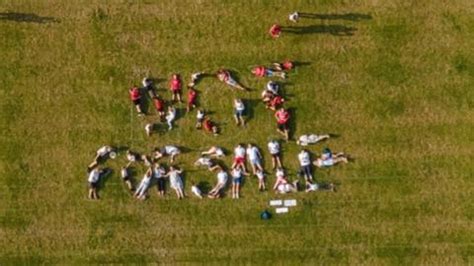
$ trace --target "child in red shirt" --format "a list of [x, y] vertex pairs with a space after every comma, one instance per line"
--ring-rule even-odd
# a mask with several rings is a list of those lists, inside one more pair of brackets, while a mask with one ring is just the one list
[[275, 70], [262, 66], [258, 66], [254, 68], [253, 67], [252, 72], [253, 74], [258, 77], [271, 77], [276, 76], [285, 79], [286, 77], [286, 73], [282, 71]]
[[188, 86], [188, 90], [187, 107], [187, 112], [190, 112], [192, 108], [195, 108], [196, 106], [197, 91], [191, 86]]
[[135, 106], [136, 109], [139, 115], [143, 115], [143, 113], [141, 107], [141, 96], [140, 91], [137, 86], [130, 88], [129, 91], [130, 98]]
[[269, 108], [271, 110], [276, 111], [279, 106], [283, 104], [285, 100], [284, 99], [284, 98], [278, 95], [274, 95], [271, 100], [267, 103], [267, 108]]
[[153, 103], [157, 112], [159, 115], [161, 120], [163, 120], [165, 116], [165, 102], [157, 96], [156, 95], [153, 99]]
[[218, 134], [218, 129], [216, 125], [207, 117], [204, 120], [202, 125], [204, 130], [207, 132], [213, 133], [216, 137]]
[[182, 102], [181, 97], [181, 86], [182, 86], [180, 78], [178, 74], [173, 74], [170, 83], [170, 89], [172, 93], [172, 101], [177, 101]]
[[288, 111], [283, 108], [280, 108], [275, 114], [275, 119], [276, 117], [278, 127], [277, 128], [278, 132], [282, 134], [285, 138], [287, 141], [289, 138], [289, 123], [290, 115]]
[[278, 38], [280, 35], [282, 31], [282, 29], [280, 25], [276, 24], [275, 24], [273, 25], [272, 25], [269, 31], [269, 34], [274, 38]]
[[280, 63], [274, 63], [272, 64], [276, 70], [283, 71], [288, 71], [293, 69], [294, 68], [294, 64], [293, 62], [289, 60], [285, 60], [284, 62]]

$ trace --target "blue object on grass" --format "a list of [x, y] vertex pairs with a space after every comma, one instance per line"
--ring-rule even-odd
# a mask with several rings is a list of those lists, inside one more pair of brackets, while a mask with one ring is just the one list
[[263, 213], [262, 211], [260, 216], [262, 220], [268, 220], [270, 219], [272, 215], [271, 214], [268, 210], [264, 210]]

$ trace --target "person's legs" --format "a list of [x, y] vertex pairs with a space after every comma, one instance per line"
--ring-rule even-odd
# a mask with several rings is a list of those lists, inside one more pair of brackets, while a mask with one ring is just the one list
[[280, 155], [277, 155], [276, 157], [276, 161], [279, 168], [282, 168], [282, 163], [281, 162]]
[[344, 156], [341, 156], [333, 158], [333, 165], [343, 162], [344, 163], [348, 163], [348, 159]]
[[284, 130], [284, 134], [283, 132], [285, 139], [286, 140], [288, 141], [289, 139], [289, 132], [288, 128], [285, 128]]
[[255, 176], [256, 172], [256, 167], [255, 162], [250, 162], [251, 168], [252, 168], [252, 172]]
[[135, 107], [138, 113], [142, 113], [141, 106], [140, 108], [140, 104], [136, 104]]
[[95, 160], [90, 164], [89, 163], [88, 169], [92, 169], [96, 167], [97, 165], [98, 167], [98, 157], [100, 156], [97, 156]]
[[247, 173], [246, 163], [245, 165], [245, 160], [242, 160], [239, 165], [245, 173], [246, 171]]
[[130, 191], [133, 191], [133, 185], [130, 180], [126, 180], [125, 182], [127, 186]]
[[274, 170], [277, 166], [280, 167], [281, 167], [280, 163], [279, 162], [279, 155], [277, 154], [272, 154], [272, 170]]
[[240, 182], [236, 184], [236, 198], [239, 198], [240, 196]]
[[236, 123], [236, 125], [239, 125], [240, 121], [237, 113], [235, 114], [234, 115], [234, 119]]
[[173, 163], [177, 155], [178, 154], [171, 154], [170, 157], [170, 163]]
[[180, 194], [178, 190], [178, 188], [174, 188], [176, 194], [178, 199], [180, 199]]

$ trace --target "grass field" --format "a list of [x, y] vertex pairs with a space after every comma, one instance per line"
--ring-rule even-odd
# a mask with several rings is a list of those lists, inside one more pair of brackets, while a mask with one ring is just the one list
[[[0, 163], [0, 264], [183, 263], [222, 264], [474, 264], [473, 158], [474, 154], [474, 2], [467, 0], [441, 1], [335, 1], [225, 1], [186, 0], [182, 1], [106, 1], [0, 0]], [[231, 150], [238, 142], [256, 142], [269, 160], [265, 145], [270, 137], [278, 137], [272, 115], [257, 99], [267, 80], [251, 77], [250, 66], [282, 60], [287, 58], [308, 63], [291, 72], [284, 89], [294, 114], [293, 135], [328, 132], [339, 134], [339, 138], [309, 148], [317, 154], [326, 145], [337, 151], [344, 150], [356, 158], [354, 163], [315, 172], [316, 180], [340, 184], [338, 192], [276, 196], [272, 192], [258, 193], [256, 179], [247, 179], [240, 199], [200, 200], [191, 197], [179, 202], [171, 192], [166, 199], [159, 199], [154, 192], [146, 202], [133, 201], [116, 172], [126, 161], [123, 156], [106, 164], [116, 171], [102, 184], [100, 201], [87, 200], [85, 169], [94, 156], [95, 150], [104, 144], [128, 146], [139, 152], [147, 152], [158, 145], [173, 144], [188, 147], [191, 151], [179, 157], [178, 162], [185, 171], [186, 181], [206, 181], [214, 185], [215, 175], [191, 165], [199, 150], [217, 144]], [[222, 136], [216, 137], [194, 130], [195, 114], [180, 116], [173, 131], [147, 138], [142, 126], [157, 117], [137, 118], [126, 90], [147, 75], [167, 80], [173, 71], [181, 73], [187, 82], [191, 73], [197, 71], [213, 71], [225, 66], [237, 73], [240, 81], [254, 90], [248, 93], [231, 91], [215, 79], [207, 78], [198, 84], [200, 105], [214, 112], [213, 118], [222, 124]], [[296, 26], [306, 28], [305, 34], [284, 34], [273, 41], [266, 32], [273, 22], [290, 25], [286, 15], [295, 10], [318, 14], [319, 18], [302, 19]], [[274, 198], [297, 198], [299, 205], [288, 214], [261, 221], [259, 214]], [[240, 130], [233, 124], [231, 101], [236, 96], [249, 100], [251, 113], [247, 129]], [[291, 142], [284, 145], [284, 164], [295, 179], [298, 147]], [[161, 81], [159, 93], [170, 99], [166, 81]], [[138, 180], [146, 169], [136, 167]], [[354, 35], [340, 36], [340, 31], [351, 31]], [[272, 173], [268, 185], [275, 181]], [[224, 162], [230, 166], [229, 155]]]

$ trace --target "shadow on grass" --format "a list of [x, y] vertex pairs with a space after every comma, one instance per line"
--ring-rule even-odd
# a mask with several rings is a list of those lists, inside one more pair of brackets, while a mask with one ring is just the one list
[[297, 125], [296, 121], [298, 120], [297, 118], [297, 114], [296, 109], [297, 108], [291, 107], [287, 109], [290, 115], [289, 126], [289, 140], [292, 140], [294, 136], [293, 136], [297, 129]]
[[97, 192], [99, 192], [105, 188], [108, 180], [113, 173], [113, 170], [110, 168], [104, 168], [103, 171], [104, 172], [100, 174], [99, 184], [97, 188]]
[[197, 184], [198, 188], [199, 187], [203, 194], [208, 194], [209, 192], [212, 188], [211, 184], [209, 182], [205, 181], [202, 181]]
[[368, 14], [355, 13], [337, 14], [326, 14], [310, 13], [300, 12], [299, 15], [300, 18], [320, 19], [327, 20], [347, 20], [352, 21], [371, 20], [372, 16]]
[[27, 13], [7, 12], [0, 12], [0, 20], [8, 20], [16, 22], [35, 23], [41, 24], [48, 23], [58, 23], [61, 21], [53, 17], [45, 17], [39, 16], [33, 13]]
[[330, 34], [336, 36], [352, 36], [357, 29], [353, 27], [349, 27], [342, 25], [327, 25], [317, 24], [319, 25], [299, 26], [288, 26], [282, 27], [282, 31], [292, 34], [296, 34], [300, 35], [307, 34]]
[[307, 61], [294, 61], [293, 63], [295, 67], [306, 66], [312, 65], [311, 64], [311, 62]]
[[242, 103], [243, 101], [245, 108], [246, 106], [245, 120], [245, 124], [247, 125], [249, 121], [251, 121], [254, 117], [255, 113], [254, 112], [255, 108], [261, 101], [258, 99], [252, 99], [248, 98], [246, 99], [242, 99]]

